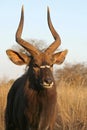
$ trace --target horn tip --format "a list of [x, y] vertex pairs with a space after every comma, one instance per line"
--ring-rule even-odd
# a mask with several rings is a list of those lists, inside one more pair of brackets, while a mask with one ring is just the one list
[[47, 11], [49, 14], [50, 11], [49, 6], [47, 6]]
[[24, 12], [24, 5], [22, 5], [22, 12]]

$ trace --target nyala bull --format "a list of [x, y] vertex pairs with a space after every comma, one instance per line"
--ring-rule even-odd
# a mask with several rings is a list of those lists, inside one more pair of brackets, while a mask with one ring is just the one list
[[14, 51], [15, 50], [8, 49], [6, 52], [8, 56], [12, 62], [18, 65], [23, 65], [25, 64], [29, 66], [29, 67], [26, 73], [21, 77], [16, 80], [12, 86], [8, 94], [7, 101], [5, 116], [5, 122], [6, 126], [5, 130], [53, 130], [56, 118], [57, 112], [57, 92], [55, 82], [53, 75], [53, 65], [55, 64], [59, 64], [63, 63], [67, 53], [67, 50], [55, 53], [55, 51], [59, 46], [61, 44], [61, 40], [59, 35], [54, 28], [50, 17], [50, 12], [48, 7], [47, 12], [47, 19], [49, 28], [53, 36], [54, 40], [54, 42], [46, 49], [43, 52], [39, 50], [31, 44], [21, 38], [23, 28], [24, 18], [24, 10], [22, 6], [20, 22], [16, 33], [16, 42], [26, 49], [26, 51], [30, 53], [32, 55], [27, 55], [23, 53]]

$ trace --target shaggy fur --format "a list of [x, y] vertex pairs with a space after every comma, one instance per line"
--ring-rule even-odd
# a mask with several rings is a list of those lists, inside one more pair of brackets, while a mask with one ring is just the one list
[[8, 94], [7, 103], [5, 119], [6, 119], [6, 130], [43, 130], [47, 129], [48, 130], [52, 130], [54, 126], [55, 121], [57, 112], [57, 96], [55, 84], [52, 88], [47, 89], [45, 88], [41, 88], [41, 87], [38, 83], [38, 87], [36, 84], [36, 89], [34, 88], [35, 82], [32, 78], [30, 77], [34, 75], [30, 75], [29, 73], [33, 74], [31, 73], [31, 69], [29, 69], [29, 72], [28, 72], [20, 78], [15, 81]]

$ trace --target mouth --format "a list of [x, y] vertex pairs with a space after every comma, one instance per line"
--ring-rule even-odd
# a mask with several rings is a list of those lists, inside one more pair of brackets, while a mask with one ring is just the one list
[[50, 84], [49, 84], [45, 82], [44, 82], [40, 84], [42, 85], [40, 86], [43, 86], [45, 88], [52, 88], [54, 83], [53, 82]]

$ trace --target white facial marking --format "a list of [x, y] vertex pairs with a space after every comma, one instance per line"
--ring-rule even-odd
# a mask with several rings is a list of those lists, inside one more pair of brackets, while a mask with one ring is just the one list
[[51, 68], [50, 67], [49, 65], [43, 65], [39, 67], [42, 69], [47, 68]]
[[46, 68], [50, 68], [50, 66], [48, 65], [46, 65]]
[[40, 66], [41, 69], [44, 69], [46, 67], [44, 66]]

